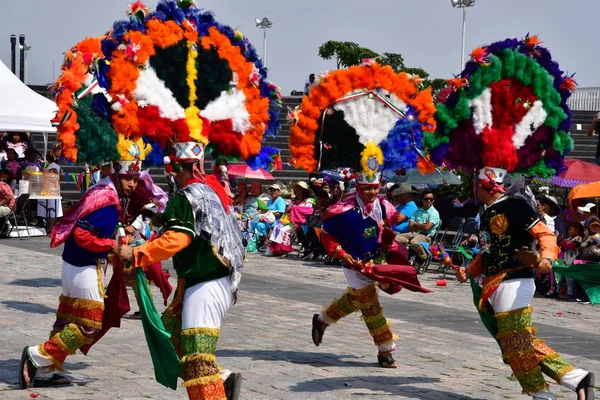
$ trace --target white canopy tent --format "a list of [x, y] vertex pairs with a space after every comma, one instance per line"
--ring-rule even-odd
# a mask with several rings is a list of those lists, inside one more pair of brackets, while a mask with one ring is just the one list
[[[44, 137], [45, 147], [47, 147], [47, 132], [56, 132], [56, 128], [52, 126], [51, 121], [54, 117], [55, 113], [58, 109], [55, 103], [47, 98], [35, 92], [17, 78], [4, 63], [0, 60], [0, 132], [10, 131], [29, 132], [39, 132], [44, 133]], [[46, 154], [47, 148], [44, 148], [44, 155]]]

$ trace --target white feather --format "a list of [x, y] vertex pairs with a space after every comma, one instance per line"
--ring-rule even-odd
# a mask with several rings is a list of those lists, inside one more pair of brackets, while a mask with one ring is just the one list
[[472, 110], [473, 125], [475, 129], [476, 134], [480, 134], [486, 127], [492, 127], [493, 123], [492, 117], [491, 94], [491, 90], [488, 86], [477, 98], [473, 99], [468, 102], [473, 111]]
[[524, 145], [526, 140], [544, 123], [547, 117], [547, 112], [543, 109], [543, 104], [540, 100], [536, 100], [533, 105], [528, 111], [527, 113], [520, 122], [515, 125], [515, 133], [512, 139], [516, 149], [520, 149]]
[[[354, 99], [340, 102], [332, 106], [335, 110], [344, 112], [344, 119], [351, 127], [355, 129], [359, 138], [359, 142], [365, 145], [371, 141], [378, 144], [386, 139], [389, 133], [394, 127], [398, 119], [403, 117], [392, 110], [380, 100], [375, 97], [371, 98], [368, 96], [361, 96]], [[396, 107], [404, 112], [407, 108], [406, 104], [393, 94], [387, 99]], [[386, 97], [390, 93], [382, 89], [379, 93], [382, 97]], [[346, 96], [353, 94], [349, 93]]]
[[185, 110], [176, 100], [171, 90], [166, 87], [164, 83], [156, 74], [155, 70], [147, 62], [145, 69], [141, 71], [137, 82], [137, 86], [133, 93], [133, 97], [138, 101], [145, 100], [148, 105], [153, 105], [159, 108], [161, 117], [175, 120], [185, 118]]
[[246, 100], [244, 92], [234, 88], [231, 92], [223, 91], [217, 99], [211, 102], [201, 111], [200, 115], [210, 121], [218, 121], [231, 119], [233, 124], [233, 130], [243, 134], [251, 128], [250, 117], [245, 104]]

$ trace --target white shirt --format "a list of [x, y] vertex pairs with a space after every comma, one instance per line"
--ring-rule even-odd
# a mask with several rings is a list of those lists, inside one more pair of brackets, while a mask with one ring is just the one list
[[553, 233], [556, 231], [555, 222], [555, 218], [557, 217], [552, 217], [546, 214], [543, 217], [544, 222]]

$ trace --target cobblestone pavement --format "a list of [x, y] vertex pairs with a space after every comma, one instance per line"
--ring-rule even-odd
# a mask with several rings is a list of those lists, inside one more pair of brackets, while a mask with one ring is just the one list
[[[283, 399], [525, 399], [506, 365], [502, 363], [498, 347], [480, 322], [474, 309], [469, 287], [457, 283], [449, 277], [447, 287], [435, 287], [438, 273], [427, 273], [421, 280], [423, 285], [434, 290], [431, 294], [400, 293], [394, 296], [380, 293], [386, 316], [390, 319], [394, 332], [400, 336], [395, 356], [401, 366], [395, 370], [377, 368], [376, 350], [364, 324], [357, 315], [351, 315], [328, 329], [320, 347], [315, 347], [310, 340], [310, 323], [312, 314], [319, 311], [343, 291], [345, 284], [341, 269], [295, 259], [275, 259], [256, 254], [249, 254], [237, 305], [232, 307], [223, 325], [217, 358], [223, 367], [242, 372], [244, 379], [242, 396], [244, 400]], [[22, 346], [36, 344], [45, 339], [53, 322], [60, 290], [60, 249], [49, 249], [47, 239], [0, 241], [0, 399], [28, 399], [32, 393], [40, 399], [186, 399], [185, 390], [181, 386], [175, 392], [154, 382], [153, 372], [140, 321], [123, 319], [121, 329], [111, 331], [93, 348], [88, 357], [79, 354], [67, 359], [65, 368], [74, 381], [74, 386], [62, 388], [18, 390], [17, 370]], [[600, 308], [535, 298], [533, 304], [538, 332], [568, 360], [578, 366], [600, 372], [600, 336], [598, 332]], [[563, 399], [575, 399], [575, 395], [552, 384], [552, 389]]]

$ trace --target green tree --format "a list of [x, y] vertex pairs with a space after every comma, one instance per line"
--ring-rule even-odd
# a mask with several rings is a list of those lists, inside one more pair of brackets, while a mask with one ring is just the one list
[[438, 78], [430, 79], [430, 74], [421, 68], [410, 67], [406, 67], [402, 55], [398, 53], [390, 53], [386, 52], [379, 54], [354, 42], [327, 41], [319, 47], [319, 56], [326, 60], [335, 59], [337, 69], [344, 68], [354, 65], [359, 65], [366, 58], [377, 58], [379, 63], [383, 65], [390, 65], [396, 73], [405, 72], [414, 75], [418, 75], [423, 81], [421, 85], [424, 88], [431, 87], [434, 99], [440, 91], [447, 86], [446, 80]]
[[453, 199], [457, 199], [461, 202], [474, 197], [473, 180], [473, 173], [468, 173], [454, 172], [460, 176], [462, 183], [459, 185], [450, 185], [440, 186], [434, 190], [437, 197], [442, 198], [453, 200]]
[[383, 65], [390, 65], [394, 71], [394, 72], [398, 73], [404, 70], [405, 68], [404, 60], [401, 54], [395, 53], [388, 53], [386, 52], [381, 54], [378, 58], [379, 63]]
[[430, 74], [421, 68], [405, 68], [401, 71], [414, 75], [417, 75], [423, 79], [422, 85], [424, 88], [431, 87], [432, 89], [432, 94], [435, 99], [440, 91], [445, 88], [448, 84], [446, 80], [439, 78], [430, 79]]
[[337, 68], [338, 69], [360, 64], [364, 58], [375, 58], [379, 54], [367, 48], [361, 47], [357, 43], [351, 42], [327, 41], [320, 46], [318, 52], [320, 57], [326, 60], [335, 59]]

